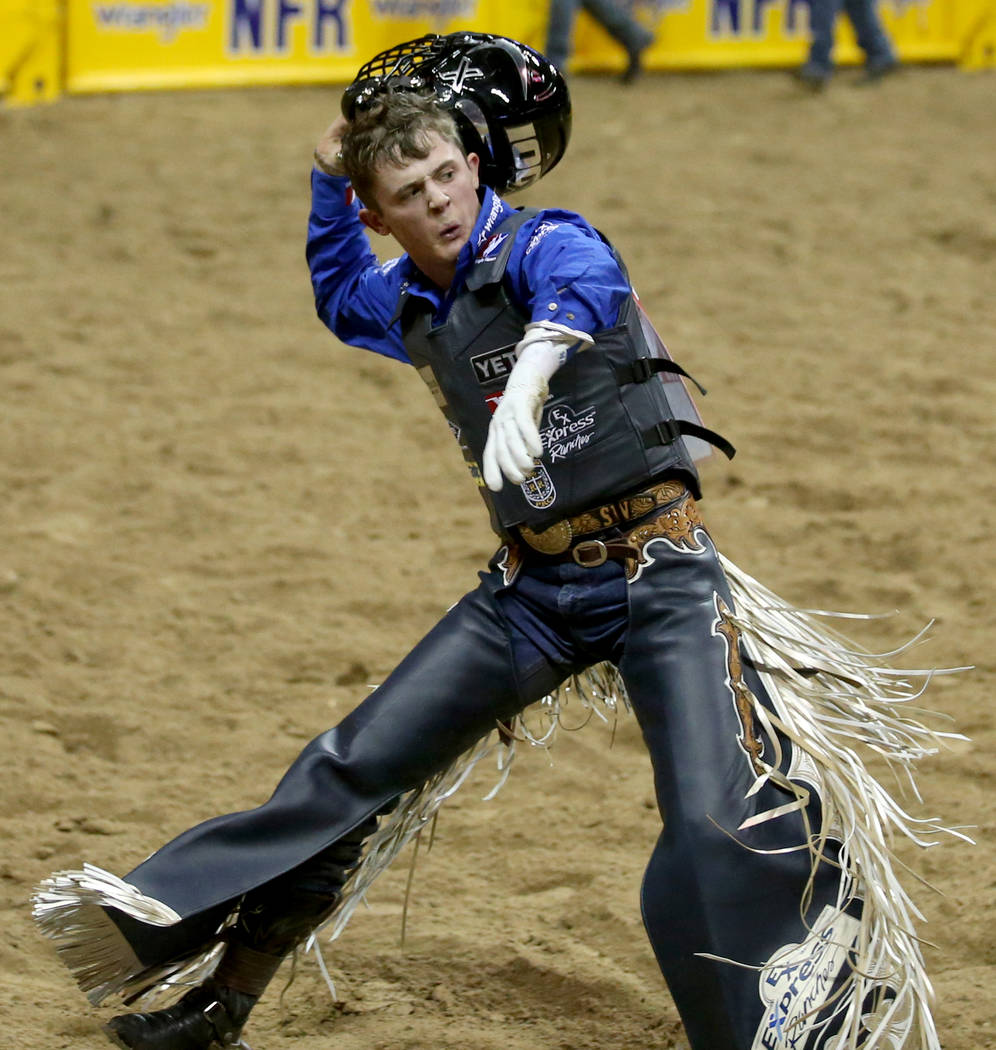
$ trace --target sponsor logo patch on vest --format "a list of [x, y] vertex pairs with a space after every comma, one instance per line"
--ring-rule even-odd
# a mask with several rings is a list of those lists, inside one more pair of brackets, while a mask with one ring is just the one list
[[479, 251], [476, 259], [475, 264], [490, 262], [494, 261], [498, 254], [498, 250], [507, 239], [509, 235], [508, 233], [497, 233], [490, 238]]
[[777, 950], [762, 970], [759, 981], [759, 992], [765, 1011], [750, 1050], [787, 1050], [806, 1047], [808, 1037], [819, 1020], [818, 1011], [826, 1002], [860, 930], [860, 922], [851, 916], [838, 913], [828, 904], [818, 918], [809, 937], [802, 943], [788, 944]]
[[576, 412], [567, 405], [556, 405], [549, 410], [546, 425], [541, 431], [541, 440], [552, 464], [564, 459], [588, 445], [595, 435], [596, 412], [594, 406]]
[[507, 346], [498, 348], [471, 357], [471, 363], [478, 383], [486, 387], [498, 381], [504, 381], [510, 373], [516, 362], [515, 343]]
[[555, 502], [557, 495], [552, 479], [543, 464], [538, 464], [522, 483], [521, 488], [522, 494], [530, 505], [538, 509], [543, 509], [549, 507]]

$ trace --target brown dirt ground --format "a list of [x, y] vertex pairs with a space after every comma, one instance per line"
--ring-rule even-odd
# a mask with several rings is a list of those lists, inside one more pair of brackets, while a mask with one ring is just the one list
[[[99, 1021], [29, 921], [28, 894], [44, 874], [88, 860], [122, 873], [171, 835], [204, 817], [262, 801], [303, 743], [343, 715], [469, 587], [492, 546], [482, 509], [446, 431], [414, 372], [340, 345], [315, 321], [302, 251], [311, 145], [336, 109], [337, 88], [67, 98], [52, 107], [0, 113], [0, 370], [1, 382], [0, 711], [4, 744], [0, 959], [3, 1044], [23, 1050], [99, 1050]], [[802, 606], [903, 614], [859, 629], [862, 640], [887, 646], [937, 618], [918, 663], [976, 669], [935, 683], [930, 703], [973, 739], [923, 763], [924, 809], [975, 827], [979, 845], [899, 852], [940, 891], [919, 890], [945, 1050], [994, 1048], [996, 849], [993, 844], [993, 435], [996, 256], [992, 76], [921, 67], [869, 90], [843, 76], [824, 97], [801, 95], [783, 73], [648, 77], [627, 91], [609, 79], [577, 79], [575, 135], [567, 160], [525, 200], [576, 207], [609, 232], [627, 256], [638, 289], [673, 352], [711, 388], [703, 411], [741, 447], [735, 463], [708, 466], [705, 512], [722, 549], [745, 568]], [[498, 800], [481, 803], [491, 771], [443, 812], [433, 852], [421, 853], [404, 951], [398, 935], [407, 864], [400, 860], [329, 956], [339, 987], [334, 1002], [309, 962], [283, 999], [271, 992], [246, 1031], [254, 1048], [515, 1050], [683, 1047], [682, 1032], [639, 925], [637, 886], [657, 829], [646, 760], [633, 721], [561, 736], [552, 755], [525, 754]]]

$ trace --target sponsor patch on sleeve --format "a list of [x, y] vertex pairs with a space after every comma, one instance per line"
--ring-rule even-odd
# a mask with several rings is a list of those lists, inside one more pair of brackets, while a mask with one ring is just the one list
[[528, 256], [545, 237], [554, 230], [560, 227], [563, 223], [548, 221], [545, 220], [535, 229], [527, 244], [524, 254]]

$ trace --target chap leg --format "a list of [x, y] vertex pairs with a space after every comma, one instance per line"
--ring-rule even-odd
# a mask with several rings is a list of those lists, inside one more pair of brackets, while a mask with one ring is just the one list
[[[230, 910], [236, 900], [316, 857], [406, 791], [412, 789], [448, 765], [503, 720], [508, 719], [537, 696], [522, 696], [503, 620], [490, 594], [483, 586], [460, 601], [378, 688], [338, 725], [309, 743], [285, 774], [269, 801], [255, 809], [214, 818], [180, 835], [125, 877], [144, 893], [172, 906], [185, 919], [177, 926], [161, 929], [123, 919], [119, 924], [142, 961], [149, 965], [182, 954], [203, 937], [203, 919]], [[194, 944], [185, 943], [184, 929], [190, 929]]]
[[[704, 544], [700, 552], [678, 551], [659, 540], [650, 549], [656, 560], [630, 588], [631, 618], [625, 653], [620, 666], [652, 760], [657, 796], [665, 826], [647, 868], [642, 892], [644, 922], [694, 1050], [744, 1050], [752, 1045], [764, 1012], [757, 971], [701, 957], [705, 953], [757, 967], [765, 963], [779, 947], [804, 940], [807, 929], [800, 910], [813, 864], [807, 849], [773, 855], [770, 851], [804, 846], [808, 830], [799, 813], [789, 814], [744, 831], [737, 830], [746, 819], [790, 800], [783, 791], [769, 784], [751, 798], [745, 796], [757, 777], [753, 763], [765, 744], [747, 704], [738, 704], [739, 641], [724, 623], [722, 610], [733, 604], [709, 539], [698, 533]], [[820, 865], [806, 919], [810, 923], [824, 905], [835, 901], [839, 874], [829, 865]], [[762, 685], [747, 671], [751, 692], [764, 703]], [[819, 828], [818, 802], [810, 804], [812, 827]]]

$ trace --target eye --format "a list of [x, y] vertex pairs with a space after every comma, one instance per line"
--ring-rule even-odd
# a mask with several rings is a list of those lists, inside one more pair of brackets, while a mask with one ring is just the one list
[[442, 171], [439, 176], [439, 181], [443, 182], [447, 182], [452, 180], [455, 174], [455, 169], [451, 168], [447, 168]]

